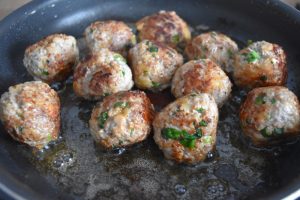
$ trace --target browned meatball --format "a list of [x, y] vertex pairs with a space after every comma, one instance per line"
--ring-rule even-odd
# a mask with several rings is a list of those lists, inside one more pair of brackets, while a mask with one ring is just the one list
[[174, 48], [180, 46], [184, 46], [191, 38], [191, 34], [188, 25], [173, 11], [168, 12], [166, 11], [161, 11], [150, 16], [147, 16], [138, 21], [136, 24], [138, 32], [138, 36], [140, 40], [146, 39], [160, 42], [168, 45]]
[[37, 148], [41, 148], [51, 141], [57, 139], [60, 127], [60, 101], [57, 93], [53, 90], [45, 83], [38, 81], [34, 81], [30, 82], [27, 82], [10, 87], [8, 92], [6, 92], [1, 96], [0, 105], [0, 118], [8, 133], [16, 140]]
[[284, 85], [287, 79], [287, 75], [286, 56], [284, 51], [279, 45], [270, 43], [265, 41], [260, 41], [252, 44], [240, 51], [235, 57], [233, 74], [234, 80], [237, 85], [241, 87], [252, 88], [256, 87], [267, 86]]
[[129, 61], [133, 70], [134, 80], [136, 86], [141, 89], [147, 89], [156, 91], [158, 90], [162, 90], [169, 86], [174, 73], [177, 68], [182, 65], [183, 61], [182, 55], [178, 53], [173, 49], [169, 47], [164, 44], [152, 41], [147, 40], [143, 40], [143, 41], [134, 46], [129, 52]]
[[98, 52], [101, 48], [107, 48], [111, 50], [119, 53], [126, 57], [128, 48], [136, 44], [136, 38], [134, 34], [131, 29], [124, 22], [120, 21], [109, 20], [107, 21], [98, 21], [94, 22], [89, 26], [85, 30], [84, 35], [88, 46], [92, 53]]
[[109, 149], [117, 147], [127, 146], [143, 141], [149, 134], [151, 129], [151, 125], [154, 115], [154, 110], [153, 106], [148, 98], [144, 92], [138, 91], [127, 91], [125, 92], [120, 92], [107, 97], [94, 108], [92, 114], [91, 118], [89, 122], [90, 126], [90, 131], [96, 142], [100, 143], [104, 148]]
[[157, 114], [153, 123], [154, 131], [154, 140], [162, 151], [167, 159], [171, 159], [181, 163], [181, 162], [194, 164], [205, 159], [207, 154], [214, 149], [216, 141], [216, 135], [218, 119], [218, 109], [214, 99], [211, 95], [204, 93], [198, 94], [191, 94], [180, 98], [166, 106], [161, 112]]
[[24, 58], [23, 62], [26, 68], [31, 75], [37, 80], [41, 80], [48, 83], [52, 83], [56, 81], [61, 81], [67, 78], [67, 76], [71, 74], [73, 70], [73, 66], [77, 63], [78, 59], [78, 50], [76, 40], [73, 36], [69, 36], [64, 34], [53, 34], [34, 44], [30, 46], [26, 49]]
[[91, 100], [96, 100], [108, 95], [121, 91], [126, 91], [131, 89], [133, 85], [132, 74], [130, 69], [126, 63], [126, 61], [120, 54], [112, 52], [107, 49], [101, 49], [98, 53], [93, 55], [86, 60], [79, 63], [75, 70], [74, 75], [73, 89], [77, 95], [86, 99]]
[[278, 142], [282, 139], [290, 137], [299, 135], [300, 131], [300, 107], [299, 102], [296, 96], [290, 91], [286, 88], [281, 86], [271, 86], [265, 87], [257, 88], [253, 90], [248, 94], [247, 98], [241, 107], [240, 112], [240, 119], [243, 131], [244, 134], [249, 137], [255, 145], [267, 145]]

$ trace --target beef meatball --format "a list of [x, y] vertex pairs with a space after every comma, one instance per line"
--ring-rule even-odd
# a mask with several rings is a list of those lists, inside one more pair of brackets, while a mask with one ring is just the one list
[[174, 48], [179, 46], [181, 47], [185, 45], [191, 38], [191, 34], [188, 26], [185, 21], [178, 16], [174, 11], [169, 12], [165, 11], [161, 11], [150, 16], [146, 16], [137, 22], [136, 25], [138, 32], [138, 36], [140, 40], [146, 39], [160, 42], [168, 45]]
[[279, 45], [270, 43], [265, 41], [260, 41], [252, 44], [242, 50], [235, 56], [234, 63], [234, 68], [233, 73], [234, 81], [238, 86], [242, 87], [251, 88], [263, 86], [268, 86], [283, 85], [286, 83], [287, 75], [286, 56], [284, 51]]
[[128, 48], [136, 44], [136, 38], [130, 27], [127, 26], [124, 22], [120, 21], [109, 20], [107, 21], [96, 21], [86, 28], [84, 33], [85, 39], [89, 48], [93, 52], [97, 52], [103, 48], [107, 48], [111, 50], [119, 53], [126, 57]]
[[182, 65], [183, 61], [182, 55], [178, 53], [173, 49], [161, 43], [156, 42], [147, 40], [143, 40], [143, 41], [133, 47], [129, 52], [129, 61], [133, 71], [134, 77], [134, 81], [137, 87], [141, 89], [147, 89], [156, 91], [158, 90], [162, 90], [169, 86], [174, 73], [177, 68]]
[[126, 61], [120, 54], [112, 52], [107, 49], [101, 49], [98, 53], [93, 55], [89, 58], [79, 63], [75, 70], [74, 75], [73, 88], [76, 94], [79, 96], [89, 100], [96, 100], [108, 95], [121, 91], [126, 91], [131, 89], [133, 85], [132, 74], [130, 69], [126, 63]]
[[216, 141], [216, 134], [218, 119], [218, 109], [214, 99], [211, 95], [204, 93], [199, 94], [190, 94], [180, 98], [167, 106], [159, 113], [156, 116], [153, 123], [154, 131], [154, 140], [162, 151], [167, 159], [171, 159], [177, 162], [194, 164], [205, 159], [208, 153], [214, 149]]
[[26, 49], [23, 61], [24, 65], [29, 73], [33, 76], [35, 80], [39, 80], [43, 81], [47, 83], [52, 83], [56, 81], [61, 81], [67, 78], [67, 76], [71, 74], [73, 69], [73, 66], [77, 63], [79, 54], [76, 42], [76, 40], [73, 36], [69, 36], [64, 34], [53, 34], [30, 46]]
[[219, 66], [209, 59], [200, 59], [198, 60], [192, 60], [180, 67], [179, 67], [174, 76], [172, 82], [172, 91], [173, 95], [177, 98], [192, 93], [208, 93], [212, 95], [219, 106], [222, 106], [229, 96], [231, 92], [232, 85], [229, 78], [225, 73]]
[[154, 110], [153, 106], [148, 98], [144, 92], [138, 91], [127, 91], [125, 92], [120, 92], [107, 97], [94, 108], [89, 122], [90, 126], [90, 131], [96, 142], [106, 149], [116, 148], [131, 145], [143, 141], [149, 135], [154, 114]]
[[265, 87], [257, 88], [251, 91], [248, 95], [245, 101], [242, 105], [240, 111], [240, 120], [243, 132], [246, 136], [250, 138], [255, 145], [267, 145], [278, 142], [282, 139], [287, 137], [299, 135], [300, 129], [300, 109], [298, 100], [296, 96], [290, 91], [286, 88], [281, 86], [271, 86]]
[[196, 60], [202, 58], [208, 58], [221, 66], [223, 70], [228, 73], [232, 72], [233, 57], [238, 51], [238, 47], [236, 43], [226, 35], [212, 31], [212, 32], [205, 33], [201, 34], [196, 37], [187, 45], [185, 49], [185, 53], [190, 60]]
[[0, 118], [4, 126], [13, 139], [39, 149], [43, 147], [51, 141], [57, 139], [60, 127], [60, 101], [57, 93], [46, 84], [40, 81], [33, 81], [31, 82], [27, 82], [9, 87], [9, 91], [4, 93], [1, 97], [0, 104]]

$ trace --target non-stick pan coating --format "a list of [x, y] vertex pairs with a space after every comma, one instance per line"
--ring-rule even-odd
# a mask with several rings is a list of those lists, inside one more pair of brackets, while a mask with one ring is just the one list
[[[71, 79], [64, 85], [57, 85], [62, 103], [62, 123], [61, 138], [59, 142], [43, 153], [34, 152], [29, 148], [12, 140], [5, 132], [1, 124], [0, 147], [0, 188], [13, 195], [20, 195], [28, 199], [129, 199], [223, 199], [280, 198], [296, 190], [300, 183], [300, 143], [287, 144], [271, 149], [260, 150], [253, 147], [242, 137], [237, 118], [238, 108], [247, 92], [235, 88], [230, 101], [221, 109], [216, 152], [205, 162], [195, 166], [178, 165], [164, 159], [162, 154], [151, 138], [124, 151], [120, 149], [112, 152], [104, 152], [95, 145], [89, 133], [88, 122], [93, 103], [77, 98], [71, 90]], [[69, 0], [61, 1], [54, 0], [50, 1], [34, 1], [15, 12], [0, 23], [0, 93], [5, 92], [9, 86], [33, 79], [26, 72], [22, 64], [25, 47], [52, 33], [61, 32], [81, 38], [85, 27], [97, 19], [115, 19], [127, 22], [134, 22], [142, 17], [161, 10], [174, 10], [194, 28], [194, 34], [203, 32], [205, 26], [229, 35], [238, 43], [240, 48], [245, 46], [247, 40], [265, 40], [280, 44], [287, 51], [289, 72], [288, 87], [300, 97], [300, 14], [277, 1], [206, 0], [164, 1], [130, 0], [126, 1], [120, 0]], [[158, 110], [173, 99], [169, 92], [165, 92], [161, 95], [148, 94]]]

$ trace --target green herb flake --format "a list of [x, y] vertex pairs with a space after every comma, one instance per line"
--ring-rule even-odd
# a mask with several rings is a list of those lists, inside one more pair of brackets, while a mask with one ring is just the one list
[[186, 131], [182, 131], [174, 128], [166, 128], [162, 129], [162, 136], [166, 139], [173, 139], [177, 140], [178, 139], [183, 135], [187, 132]]
[[213, 140], [212, 141], [212, 136], [203, 136], [201, 139], [202, 143], [206, 145], [211, 145]]
[[103, 96], [105, 97], [110, 95], [110, 93], [106, 92], [106, 94], [105, 92]]
[[119, 54], [114, 54], [113, 59], [118, 62], [125, 62], [126, 64], [126, 59], [122, 56]]
[[228, 49], [227, 52], [229, 58], [232, 58], [233, 57], [233, 53], [231, 49]]
[[276, 103], [276, 99], [274, 97], [271, 99], [271, 103], [274, 104]]
[[259, 94], [255, 99], [255, 104], [257, 105], [261, 105], [266, 103], [266, 101], [264, 99], [266, 95], [263, 93]]
[[129, 106], [129, 103], [127, 102], [117, 102], [114, 104], [114, 108], [121, 107], [121, 108], [125, 108]]
[[22, 126], [20, 126], [17, 128], [20, 133], [24, 130], [24, 127]]
[[149, 46], [148, 50], [149, 52], [154, 53], [158, 52], [158, 47], [154, 45], [150, 45], [152, 46]]
[[121, 71], [123, 78], [125, 75], [125, 71]]
[[261, 132], [262, 136], [267, 137], [271, 137], [272, 136], [272, 132], [268, 131], [267, 127], [263, 128], [261, 131], [260, 129], [260, 134]]
[[160, 85], [161, 84], [153, 81], [152, 82], [152, 87], [154, 88], [158, 88]]
[[49, 72], [44, 70], [41, 72], [42, 75], [47, 76], [49, 75]]
[[197, 138], [201, 138], [203, 134], [201, 129], [200, 128], [196, 128], [196, 133], [193, 135]]
[[47, 141], [49, 142], [52, 141], [52, 135], [50, 133], [47, 137]]
[[259, 60], [261, 57], [257, 51], [252, 50], [247, 54], [245, 54], [247, 62], [249, 63], [253, 63]]
[[104, 127], [104, 125], [109, 116], [108, 117], [108, 112], [102, 112], [98, 118], [99, 126], [102, 130]]
[[204, 113], [205, 111], [205, 109], [203, 108], [198, 108], [195, 110], [199, 113]]
[[273, 132], [272, 132], [274, 136], [279, 136], [283, 134], [284, 132], [284, 128], [274, 128]]
[[209, 124], [205, 121], [203, 119], [200, 123], [199, 121], [199, 126], [204, 126], [205, 127]]
[[268, 78], [266, 77], [268, 76], [263, 75], [261, 77], [260, 75], [260, 80], [265, 82], [265, 80], [266, 82]]
[[196, 140], [195, 139], [185, 138], [183, 139], [182, 139], [179, 141], [180, 143], [181, 144], [185, 147], [190, 148], [194, 148], [195, 146]]
[[171, 39], [172, 43], [176, 43], [175, 44], [179, 43], [180, 39], [180, 37], [177, 33], [176, 35], [173, 35]]
[[131, 128], [130, 131], [130, 136], [133, 136], [134, 130], [134, 128]]

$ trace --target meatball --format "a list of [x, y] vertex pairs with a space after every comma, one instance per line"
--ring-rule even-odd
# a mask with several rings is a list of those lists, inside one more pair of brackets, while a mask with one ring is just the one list
[[73, 36], [69, 36], [64, 34], [53, 34], [30, 46], [26, 49], [23, 61], [24, 65], [28, 71], [34, 78], [35, 80], [39, 80], [43, 81], [47, 83], [52, 83], [56, 81], [61, 81], [65, 79], [72, 73], [73, 67], [78, 61], [79, 55], [76, 40]]
[[283, 85], [286, 83], [287, 75], [286, 56], [284, 51], [279, 45], [266, 42], [267, 41], [259, 41], [261, 42], [256, 42], [250, 45], [246, 48], [242, 50], [235, 56], [234, 63], [234, 68], [233, 73], [234, 81], [238, 86], [243, 87], [251, 88], [263, 86], [268, 86]]
[[232, 72], [233, 57], [238, 51], [238, 47], [236, 43], [226, 35], [212, 31], [212, 32], [205, 33], [201, 34], [196, 37], [187, 45], [185, 49], [185, 53], [190, 60], [198, 59], [203, 58], [208, 58], [221, 66], [224, 71], [228, 73]]
[[271, 86], [265, 87], [257, 88], [251, 91], [248, 95], [245, 101], [242, 105], [240, 111], [240, 120], [242, 128], [244, 134], [251, 139], [254, 144], [259, 146], [264, 145], [269, 145], [277, 142], [284, 138], [299, 135], [300, 129], [300, 109], [298, 100], [296, 96], [290, 91], [286, 88], [281, 86]]
[[173, 95], [177, 98], [192, 93], [208, 93], [212, 95], [219, 106], [222, 106], [229, 96], [231, 92], [232, 85], [229, 78], [225, 73], [219, 66], [209, 59], [200, 59], [198, 60], [192, 60], [180, 67], [179, 67], [174, 76], [172, 82], [172, 91]]
[[84, 33], [85, 39], [89, 48], [92, 52], [96, 52], [103, 48], [107, 48], [111, 50], [119, 53], [126, 57], [128, 48], [136, 44], [136, 38], [130, 27], [127, 26], [124, 22], [120, 21], [109, 20], [107, 21], [96, 21], [86, 28]]
[[156, 42], [147, 40], [143, 40], [143, 41], [133, 47], [129, 52], [129, 61], [133, 71], [134, 77], [134, 81], [137, 87], [141, 89], [148, 89], [156, 91], [158, 90], [162, 90], [169, 86], [174, 73], [177, 68], [183, 64], [183, 59], [182, 55], [178, 53], [173, 49], [161, 43]]
[[126, 63], [126, 61], [120, 54], [112, 52], [107, 49], [101, 49], [98, 53], [93, 55], [86, 60], [79, 63], [75, 70], [74, 75], [73, 88], [76, 94], [79, 96], [89, 100], [96, 100], [108, 95], [121, 91], [125, 91], [130, 90], [133, 86], [132, 74], [130, 69]]
[[177, 162], [194, 164], [205, 159], [207, 155], [210, 151], [214, 150], [216, 141], [216, 135], [218, 119], [218, 109], [214, 99], [212, 96], [206, 93], [202, 93], [200, 94], [190, 94], [180, 98], [167, 106], [159, 113], [156, 116], [153, 123], [154, 131], [154, 140], [162, 151], [167, 159], [171, 159]]
[[57, 93], [46, 84], [40, 81], [33, 81], [31, 82], [27, 82], [10, 87], [8, 92], [6, 92], [1, 96], [0, 103], [0, 118], [4, 126], [13, 139], [39, 149], [43, 147], [51, 141], [57, 139], [60, 127], [60, 101]]
[[188, 26], [185, 21], [184, 21], [173, 11], [169, 12], [163, 11], [154, 14], [150, 16], [147, 16], [138, 21], [136, 24], [139, 39], [142, 40], [146, 39], [160, 42], [168, 45], [174, 48], [179, 47], [183, 47], [191, 38], [191, 34]]
[[92, 112], [91, 118], [89, 122], [90, 127], [90, 131], [96, 142], [106, 149], [126, 146], [135, 144], [142, 141], [146, 139], [149, 134], [151, 129], [151, 125], [154, 115], [154, 110], [153, 106], [148, 98], [144, 92], [138, 91], [127, 91], [125, 92], [120, 92], [107, 97], [103, 101], [96, 105]]

